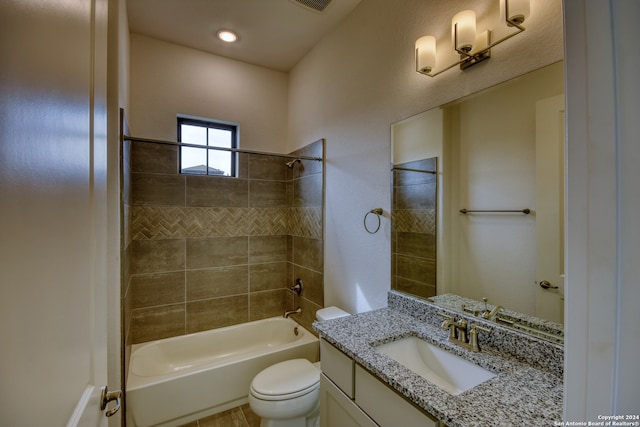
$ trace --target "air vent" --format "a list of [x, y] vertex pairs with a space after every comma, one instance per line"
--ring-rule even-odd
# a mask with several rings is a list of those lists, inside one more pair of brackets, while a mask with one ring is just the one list
[[330, 5], [333, 0], [291, 0], [291, 2], [304, 7], [313, 11], [320, 13], [324, 12], [326, 8]]

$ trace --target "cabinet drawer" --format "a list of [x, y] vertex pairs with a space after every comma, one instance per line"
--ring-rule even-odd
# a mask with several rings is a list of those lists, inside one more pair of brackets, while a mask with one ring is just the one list
[[356, 404], [363, 410], [378, 424], [382, 427], [413, 426], [438, 427], [437, 421], [414, 406], [358, 365], [355, 365], [355, 372]]
[[321, 339], [320, 344], [321, 364], [322, 372], [350, 398], [354, 399], [354, 361], [332, 345], [323, 339]]

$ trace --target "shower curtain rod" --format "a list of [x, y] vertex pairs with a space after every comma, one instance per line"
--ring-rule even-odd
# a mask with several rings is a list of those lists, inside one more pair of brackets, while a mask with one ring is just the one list
[[123, 141], [139, 142], [159, 144], [180, 146], [184, 147], [201, 148], [212, 150], [232, 152], [257, 155], [272, 156], [293, 159], [320, 161], [324, 160], [320, 157], [314, 157], [298, 155], [291, 155], [275, 153], [257, 151], [241, 149], [199, 145], [195, 144], [181, 143], [178, 142], [161, 140], [145, 138], [135, 137], [124, 135], [123, 137]]
[[426, 173], [433, 174], [437, 174], [437, 171], [429, 170], [425, 170], [409, 168], [397, 167], [392, 167], [392, 170], [408, 171], [413, 172]]

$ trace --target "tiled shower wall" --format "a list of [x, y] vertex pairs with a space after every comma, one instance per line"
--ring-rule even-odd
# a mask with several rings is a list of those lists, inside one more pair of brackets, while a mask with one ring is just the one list
[[[429, 173], [403, 170], [393, 170], [393, 211], [392, 244], [392, 289], [407, 292], [417, 296], [427, 297], [436, 295], [436, 225], [437, 175]], [[437, 166], [436, 157], [397, 165], [394, 167], [425, 171], [435, 171]]]
[[[303, 160], [290, 169], [284, 164], [288, 159], [279, 157], [239, 154], [238, 178], [178, 174], [178, 146], [135, 142], [123, 151], [123, 182], [125, 237], [124, 306], [125, 346], [132, 344], [282, 315], [284, 311], [301, 305], [303, 314], [291, 316], [310, 330], [317, 309], [323, 307], [323, 162]], [[323, 141], [317, 141], [293, 154], [323, 157]], [[305, 285], [300, 298], [288, 290], [295, 282], [300, 277]]]

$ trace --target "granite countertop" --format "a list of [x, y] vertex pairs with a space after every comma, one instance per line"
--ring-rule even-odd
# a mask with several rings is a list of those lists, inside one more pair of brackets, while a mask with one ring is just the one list
[[[562, 397], [563, 389], [562, 376], [552, 370], [548, 370], [525, 363], [517, 358], [490, 348], [474, 353], [448, 341], [448, 331], [391, 308], [384, 308], [347, 317], [314, 323], [314, 327], [321, 337], [334, 345], [383, 382], [450, 427], [525, 426], [551, 426], [562, 419]], [[373, 348], [373, 346], [408, 336], [416, 336], [462, 357], [496, 374], [494, 378], [456, 396], [449, 394]]]

